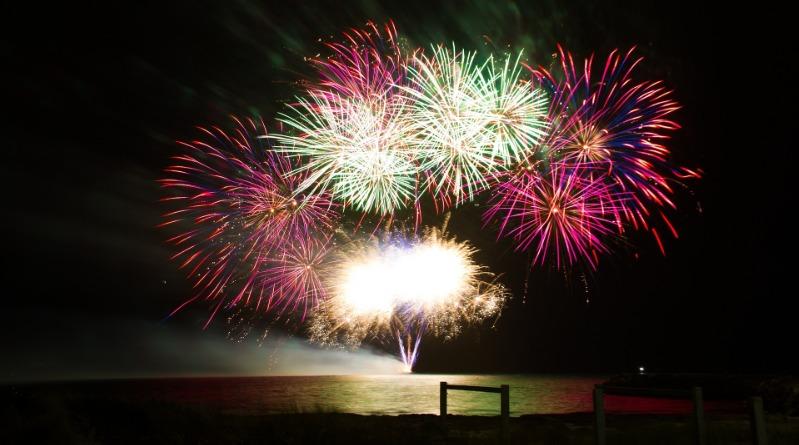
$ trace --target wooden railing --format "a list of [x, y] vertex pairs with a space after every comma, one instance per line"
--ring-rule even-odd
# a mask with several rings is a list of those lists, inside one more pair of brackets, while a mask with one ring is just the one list
[[498, 387], [473, 386], [469, 385], [452, 385], [445, 382], [440, 382], [440, 415], [445, 418], [447, 414], [447, 390], [460, 390], [481, 392], [498, 393], [501, 395], [500, 400], [501, 409], [500, 407], [501, 417], [505, 419], [509, 418], [509, 385], [502, 385]]

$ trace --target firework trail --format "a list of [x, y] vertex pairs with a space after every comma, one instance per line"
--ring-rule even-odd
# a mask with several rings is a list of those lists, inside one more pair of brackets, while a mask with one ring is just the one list
[[[274, 261], [273, 255], [289, 245], [333, 232], [338, 217], [336, 209], [327, 195], [296, 194], [296, 188], [307, 177], [293, 172], [296, 167], [286, 158], [270, 149], [266, 139], [259, 138], [267, 132], [262, 122], [234, 119], [237, 129], [228, 133], [217, 127], [199, 129], [205, 138], [181, 143], [187, 153], [173, 158], [175, 164], [165, 170], [169, 178], [160, 181], [163, 187], [172, 191], [164, 200], [179, 208], [164, 215], [165, 219], [161, 226], [179, 226], [183, 231], [168, 240], [180, 250], [171, 258], [181, 262], [180, 267], [188, 271], [188, 277], [194, 281], [195, 296], [177, 308], [176, 312], [192, 301], [205, 300], [215, 302], [206, 327], [221, 307], [252, 304], [258, 307], [273, 308], [277, 297], [258, 279], [262, 268], [267, 261]], [[282, 297], [283, 305], [296, 304]]]
[[431, 229], [413, 239], [396, 234], [361, 242], [354, 242], [344, 249], [329, 289], [328, 301], [322, 304], [311, 319], [310, 334], [311, 340], [326, 345], [342, 345], [355, 348], [368, 338], [384, 339], [393, 337], [399, 345], [401, 358], [409, 372], [412, 368], [418, 355], [420, 341], [426, 331], [447, 339], [457, 336], [464, 324], [475, 323], [499, 313], [506, 297], [505, 287], [489, 281], [493, 276], [473, 261], [475, 250], [466, 243], [460, 243], [448, 238], [438, 230]]
[[572, 55], [559, 46], [560, 64], [554, 71], [543, 68], [532, 69], [533, 82], [551, 94], [549, 114], [550, 130], [538, 151], [556, 160], [574, 165], [589, 164], [605, 171], [604, 177], [612, 193], [625, 193], [629, 198], [620, 202], [620, 216], [635, 229], [650, 230], [663, 252], [663, 246], [657, 229], [650, 224], [651, 216], [658, 215], [675, 238], [678, 234], [664, 212], [666, 208], [676, 209], [672, 197], [674, 184], [689, 178], [699, 178], [699, 172], [680, 167], [674, 167], [670, 161], [670, 151], [664, 144], [671, 132], [679, 128], [678, 124], [668, 117], [680, 107], [671, 97], [671, 92], [659, 81], [634, 82], [631, 74], [643, 58], [633, 56], [634, 48], [623, 54], [617, 51], [611, 52], [596, 79], [593, 56], [585, 60], [580, 69], [576, 66]]

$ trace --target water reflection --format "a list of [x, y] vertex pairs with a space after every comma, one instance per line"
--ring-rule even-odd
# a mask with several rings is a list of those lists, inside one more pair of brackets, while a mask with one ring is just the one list
[[[388, 415], [411, 414], [437, 414], [439, 409], [439, 381], [455, 384], [489, 386], [510, 385], [510, 415], [566, 413], [591, 410], [591, 392], [593, 385], [602, 381], [601, 377], [505, 375], [451, 375], [405, 374], [401, 375], [347, 376], [306, 376], [162, 380], [129, 382], [140, 386], [134, 390], [140, 397], [163, 399], [184, 403], [208, 405], [220, 408], [226, 411], [250, 414], [323, 411]], [[458, 391], [449, 391], [447, 411], [451, 414], [474, 415], [498, 415], [500, 407], [499, 394]]]

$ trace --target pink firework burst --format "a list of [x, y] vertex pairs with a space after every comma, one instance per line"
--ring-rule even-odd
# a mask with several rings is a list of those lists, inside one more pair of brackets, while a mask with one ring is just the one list
[[549, 92], [552, 100], [549, 112], [550, 132], [538, 151], [537, 155], [573, 165], [588, 163], [605, 172], [605, 180], [614, 193], [624, 193], [629, 198], [620, 202], [620, 212], [626, 221], [636, 229], [651, 230], [662, 252], [663, 246], [656, 228], [650, 226], [650, 217], [658, 215], [676, 238], [678, 234], [664, 212], [666, 208], [675, 209], [673, 185], [689, 178], [699, 178], [700, 172], [672, 165], [670, 149], [665, 144], [671, 132], [681, 127], [669, 117], [681, 107], [672, 97], [671, 92], [659, 81], [635, 82], [631, 74], [643, 58], [633, 56], [634, 47], [625, 53], [612, 51], [599, 71], [594, 70], [593, 56], [585, 60], [581, 66], [576, 65], [571, 54], [559, 46], [560, 65], [556, 67], [557, 71], [540, 68], [532, 70], [533, 82]]
[[499, 235], [511, 237], [515, 240], [517, 250], [531, 250], [533, 254], [533, 264], [542, 264], [549, 258], [554, 257], [554, 262], [558, 269], [583, 260], [595, 268], [600, 254], [608, 251], [606, 238], [619, 230], [619, 211], [623, 208], [624, 196], [613, 193], [608, 183], [599, 178], [594, 169], [587, 165], [573, 166], [562, 163], [551, 164], [543, 173], [533, 169], [508, 174], [497, 183], [496, 190], [489, 207], [484, 214], [485, 223], [499, 221]]
[[188, 270], [188, 277], [194, 281], [195, 296], [176, 308], [172, 315], [191, 302], [201, 299], [215, 302], [206, 327], [222, 306], [229, 307], [261, 303], [265, 290], [258, 277], [263, 265], [270, 260], [278, 248], [318, 233], [328, 236], [332, 231], [338, 218], [337, 209], [326, 194], [298, 195], [295, 191], [306, 175], [294, 173], [296, 168], [289, 159], [269, 147], [264, 123], [250, 119], [242, 121], [234, 118], [236, 129], [228, 133], [217, 127], [199, 128], [205, 138], [180, 143], [186, 150], [185, 154], [174, 157], [175, 164], [165, 170], [168, 177], [160, 181], [163, 187], [172, 191], [169, 196], [162, 199], [178, 208], [165, 214], [162, 226], [181, 226], [183, 231], [168, 240], [179, 249], [172, 258], [181, 262], [180, 267]]

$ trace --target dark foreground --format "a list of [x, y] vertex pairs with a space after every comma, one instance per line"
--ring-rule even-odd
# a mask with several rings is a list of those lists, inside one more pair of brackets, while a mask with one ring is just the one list
[[[489, 444], [503, 441], [501, 421], [498, 417], [451, 416], [445, 422], [436, 415], [370, 416], [325, 412], [298, 413], [275, 415], [246, 415], [166, 402], [117, 400], [98, 397], [87, 398], [51, 397], [21, 393], [5, 387], [0, 402], [0, 444], [34, 443], [83, 444], [87, 443], [209, 444], [227, 443], [296, 444], [338, 443], [345, 444], [395, 444], [403, 443], [426, 444]], [[574, 414], [523, 416], [510, 418], [507, 435], [508, 443], [541, 444], [593, 444], [592, 414]], [[692, 428], [689, 416], [663, 415], [618, 415], [608, 414], [608, 444], [691, 444]], [[734, 414], [707, 414], [708, 444], [752, 444], [747, 416]], [[771, 415], [766, 419], [770, 445], [799, 444], [799, 417]]]

